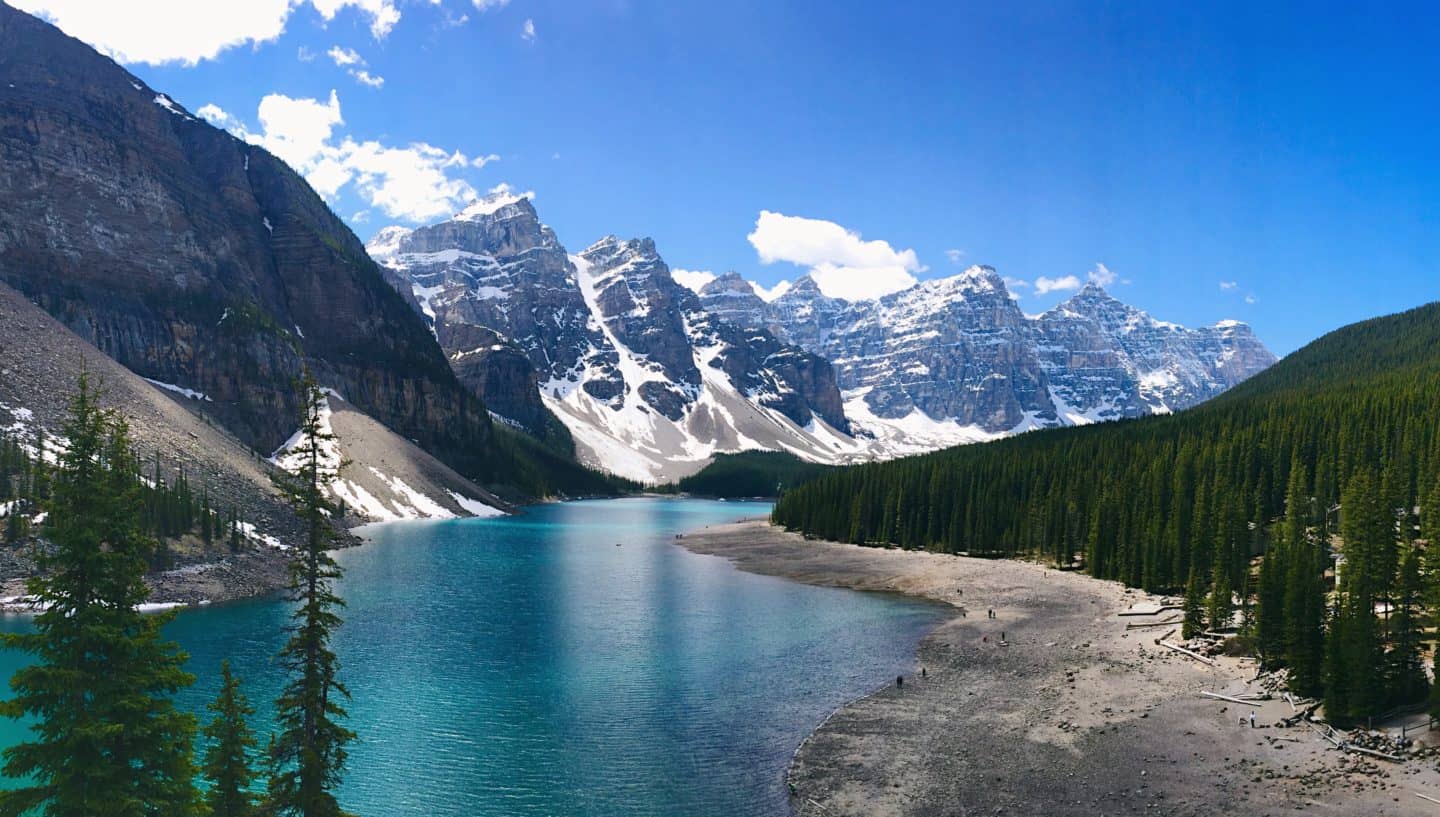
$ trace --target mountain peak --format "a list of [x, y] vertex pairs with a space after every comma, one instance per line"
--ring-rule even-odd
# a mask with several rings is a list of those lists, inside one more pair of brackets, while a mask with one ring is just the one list
[[971, 291], [996, 291], [1008, 294], [1004, 281], [994, 268], [988, 265], [972, 265], [957, 275], [950, 278], [962, 287]]
[[452, 220], [461, 221], [472, 221], [492, 216], [505, 207], [523, 204], [533, 211], [533, 205], [529, 204], [529, 194], [515, 193], [506, 185], [501, 185], [483, 196], [473, 201], [454, 216]]
[[401, 243], [415, 231], [413, 229], [399, 225], [392, 225], [379, 229], [366, 245], [366, 250], [372, 258], [378, 262], [385, 263], [391, 260], [398, 254]]
[[831, 298], [822, 291], [817, 281], [811, 275], [806, 274], [795, 281], [781, 298], [787, 300], [820, 298], [839, 301], [843, 299]]
[[714, 295], [739, 296], [757, 296], [754, 286], [737, 272], [733, 271], [727, 271], [707, 283], [700, 289], [699, 294], [703, 296]]

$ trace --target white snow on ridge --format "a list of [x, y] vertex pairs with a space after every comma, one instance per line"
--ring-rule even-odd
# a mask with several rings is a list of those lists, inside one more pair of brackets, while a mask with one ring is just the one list
[[450, 496], [459, 506], [473, 517], [482, 518], [501, 516], [505, 515], [504, 511], [453, 491], [449, 491]]
[[212, 399], [203, 393], [195, 390], [173, 384], [163, 382], [149, 378], [142, 378], [147, 382], [162, 389], [179, 394], [187, 398], [209, 402], [213, 402]]
[[154, 97], [153, 102], [175, 115], [179, 116], [184, 119], [193, 121], [194, 118], [187, 114], [181, 109], [165, 94], [158, 94]]
[[[351, 513], [373, 522], [427, 519], [453, 519], [459, 516], [434, 498], [412, 487], [401, 477], [390, 475], [373, 465], [364, 465], [369, 477], [362, 476], [353, 464], [343, 468], [344, 458], [340, 439], [331, 439], [320, 442], [319, 467], [321, 472], [330, 476], [329, 490]], [[305, 466], [304, 455], [299, 449], [303, 441], [299, 430], [268, 459], [272, 464], [291, 473], [297, 473]], [[334, 436], [332, 400], [345, 400], [333, 388], [321, 388], [327, 399], [321, 403], [318, 419], [321, 433]], [[468, 498], [462, 503], [458, 494], [449, 491], [461, 509], [472, 516], [493, 516], [504, 512]]]
[[530, 194], [514, 193], [504, 184], [490, 191], [487, 195], [476, 200], [467, 206], [454, 216], [454, 220], [474, 220], [484, 217], [493, 215], [506, 206], [515, 204], [524, 199], [531, 198]]

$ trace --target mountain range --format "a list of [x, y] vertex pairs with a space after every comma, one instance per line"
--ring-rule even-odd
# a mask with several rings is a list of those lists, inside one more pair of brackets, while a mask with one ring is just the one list
[[1026, 316], [994, 270], [980, 266], [871, 301], [832, 299], [807, 276], [773, 299], [733, 273], [693, 290], [678, 282], [651, 239], [606, 237], [573, 254], [540, 218], [531, 199], [501, 188], [436, 225], [383, 228], [365, 246], [296, 172], [265, 150], [214, 127], [109, 59], [39, 20], [0, 3], [0, 278], [100, 353], [188, 401], [262, 458], [278, 450], [293, 431], [301, 402], [294, 383], [307, 371], [335, 395], [331, 401], [442, 462], [474, 489], [513, 500], [623, 490], [606, 472], [644, 483], [665, 483], [699, 471], [718, 454], [769, 449], [827, 465], [883, 459], [1034, 429], [1169, 412], [1206, 400], [1269, 365], [1274, 357], [1238, 322], [1191, 330], [1151, 318], [1092, 285], [1044, 315]]
[[888, 458], [1044, 428], [1171, 412], [1211, 398], [1275, 362], [1246, 325], [1231, 320], [1197, 330], [1159, 321], [1090, 284], [1064, 303], [1038, 316], [1025, 316], [995, 270], [981, 265], [874, 300], [852, 302], [827, 296], [808, 275], [768, 301], [737, 273], [724, 274], [693, 291], [677, 282], [651, 240], [607, 237], [570, 256], [528, 198], [501, 189], [444, 222], [420, 228], [389, 227], [379, 231], [366, 249], [408, 285], [458, 374], [504, 419], [544, 436], [558, 418], [586, 464], [644, 482], [663, 482], [694, 473], [716, 454], [755, 449], [787, 451], [810, 461], [835, 464]]

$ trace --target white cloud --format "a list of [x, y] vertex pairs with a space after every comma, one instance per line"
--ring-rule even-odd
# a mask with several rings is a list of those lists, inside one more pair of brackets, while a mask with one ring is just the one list
[[1224, 291], [1234, 290], [1238, 287], [1238, 282], [1234, 281], [1219, 281], [1219, 288]]
[[[125, 64], [172, 64], [194, 65], [231, 48], [274, 41], [283, 33], [293, 10], [306, 4], [307, 0], [132, 0], [128, 2], [96, 2], [92, 0], [13, 0], [12, 5], [48, 20], [66, 32]], [[382, 39], [401, 18], [394, 0], [308, 0], [327, 23], [343, 9], [350, 6], [369, 17], [371, 33]]]
[[528, 42], [533, 42], [536, 38], [536, 28], [533, 19], [526, 19], [522, 27], [522, 39]]
[[400, 13], [393, 0], [309, 0], [327, 22], [333, 20], [340, 10], [351, 5], [370, 17], [370, 27], [372, 35], [377, 39], [381, 39], [388, 35], [400, 18]]
[[264, 147], [300, 172], [322, 197], [332, 201], [347, 184], [371, 207], [379, 208], [389, 217], [418, 222], [450, 215], [479, 196], [476, 189], [458, 173], [468, 169], [477, 169], [500, 158], [492, 154], [473, 158], [419, 141], [399, 148], [371, 140], [359, 141], [336, 132], [344, 123], [337, 94], [333, 89], [327, 101], [296, 99], [273, 93], [263, 98], [258, 108], [259, 132], [252, 131], [240, 119], [209, 103], [198, 110], [198, 114], [217, 126], [224, 127], [241, 139]]
[[960, 249], [946, 249], [945, 254], [950, 262], [955, 265], [958, 265], [962, 263], [962, 259], [965, 255], [965, 251]]
[[472, 4], [478, 11], [483, 12], [503, 8], [509, 4], [510, 0], [472, 0]]
[[1081, 288], [1081, 282], [1076, 275], [1068, 275], [1058, 278], [1051, 278], [1043, 276], [1036, 279], [1034, 284], [1037, 295], [1044, 295], [1056, 291], [1064, 291], [1075, 290]]
[[1027, 281], [1022, 279], [1007, 277], [1003, 279], [1007, 288], [1012, 290], [1031, 287], [1031, 284]]
[[763, 300], [767, 302], [772, 302], [782, 296], [791, 289], [792, 283], [787, 280], [782, 280], [768, 289], [757, 283], [751, 282], [752, 287], [758, 296]]
[[826, 295], [854, 300], [871, 299], [912, 286], [917, 282], [913, 273], [926, 271], [912, 249], [896, 250], [883, 240], [864, 241], [860, 235], [833, 222], [761, 211], [754, 230], [747, 237], [764, 265], [782, 261], [809, 268], [809, 273]]
[[1244, 299], [1246, 304], [1254, 304], [1258, 302], [1258, 298], [1252, 294], [1247, 294]]
[[350, 71], [352, 77], [353, 77], [359, 82], [369, 87], [375, 88], [379, 88], [383, 87], [385, 81], [382, 76], [372, 75], [366, 70], [362, 69]]
[[326, 53], [338, 67], [345, 67], [353, 65], [364, 65], [365, 61], [358, 53], [352, 49], [345, 49], [337, 45], [330, 48]]
[[1108, 287], [1114, 284], [1118, 280], [1118, 276], [1110, 270], [1102, 263], [1097, 263], [1094, 269], [1087, 274], [1088, 281], [1096, 284], [1102, 287]]
[[385, 81], [382, 76], [371, 74], [365, 67], [368, 62], [355, 50], [333, 46], [326, 52], [337, 67], [345, 68], [350, 76], [362, 84], [372, 88], [382, 88]]
[[300, 45], [297, 51], [297, 58], [299, 61], [307, 63], [312, 62], [317, 58], [317, 54], [306, 46]]
[[365, 223], [369, 221], [370, 215], [370, 210], [361, 210], [352, 214], [349, 221], [353, 223]]
[[705, 270], [692, 270], [671, 268], [671, 278], [683, 286], [697, 293], [708, 283], [717, 277], [713, 272]]

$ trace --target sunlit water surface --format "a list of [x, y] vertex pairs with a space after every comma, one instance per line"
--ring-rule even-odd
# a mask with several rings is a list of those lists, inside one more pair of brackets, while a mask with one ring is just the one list
[[[472, 817], [476, 815], [775, 815], [787, 811], [783, 774], [795, 747], [832, 709], [909, 670], [919, 637], [942, 615], [935, 607], [903, 598], [808, 586], [737, 571], [721, 558], [694, 555], [673, 545], [674, 534], [769, 512], [766, 504], [644, 498], [535, 506], [519, 517], [380, 526], [369, 530], [373, 543], [337, 554], [347, 573], [340, 588], [349, 605], [335, 643], [352, 696], [350, 725], [359, 732], [342, 790], [342, 804], [363, 817]], [[257, 728], [268, 731], [272, 700], [282, 680], [273, 662], [289, 605], [270, 599], [188, 610], [171, 623], [168, 633], [188, 651], [199, 682], [182, 696], [182, 705], [201, 713], [218, 688], [218, 663], [228, 656], [258, 709]], [[23, 726], [0, 721], [0, 744], [20, 739]], [[0, 672], [8, 678], [22, 656], [0, 653]], [[23, 617], [8, 617], [0, 626], [13, 631], [29, 626]]]

